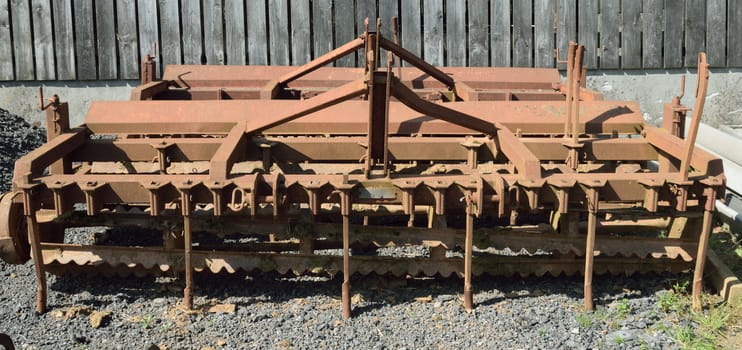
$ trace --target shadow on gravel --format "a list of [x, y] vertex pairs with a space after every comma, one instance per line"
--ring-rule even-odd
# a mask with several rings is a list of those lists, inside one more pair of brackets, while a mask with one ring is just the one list
[[[231, 275], [195, 274], [195, 296], [218, 301], [228, 298], [239, 307], [259, 302], [281, 304], [293, 299], [324, 296], [334, 300], [339, 308], [342, 275], [281, 275], [277, 273], [240, 273]], [[353, 276], [351, 281], [354, 306], [353, 312], [356, 316], [386, 307], [409, 303], [461, 302], [463, 291], [463, 280], [455, 277], [443, 278], [406, 278], [372, 275], [366, 276]], [[69, 276], [58, 276], [50, 285], [51, 290], [67, 294], [90, 293], [90, 298], [80, 299], [78, 294], [76, 302], [103, 308], [112, 299], [122, 300], [128, 303], [165, 297], [182, 298], [183, 279], [171, 277], [138, 277], [116, 278]], [[582, 305], [583, 289], [581, 276], [551, 276], [519, 278], [481, 276], [474, 279], [475, 301], [477, 307], [487, 307], [511, 300], [546, 297], [545, 301], [556, 295], [562, 295], [574, 301], [576, 306]], [[690, 275], [651, 274], [639, 276], [596, 276], [593, 281], [596, 306], [604, 306], [623, 299], [643, 298], [670, 287], [676, 282], [690, 279]]]

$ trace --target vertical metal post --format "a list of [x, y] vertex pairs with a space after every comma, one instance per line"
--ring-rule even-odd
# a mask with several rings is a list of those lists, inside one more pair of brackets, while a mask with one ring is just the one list
[[579, 131], [579, 110], [580, 92], [581, 80], [583, 80], [582, 73], [584, 46], [577, 46], [573, 70], [574, 69], [573, 78], [575, 82], [571, 83], [575, 91], [572, 93], [573, 105], [571, 111], [574, 117], [572, 117], [572, 137], [573, 145], [577, 146]]
[[188, 180], [180, 186], [183, 223], [184, 253], [185, 284], [184, 293], [184, 307], [187, 309], [191, 309], [193, 305], [193, 296], [192, 298], [193, 282], [192, 253], [192, 243], [191, 212], [190, 189], [193, 185], [192, 181]]
[[470, 313], [473, 309], [472, 275], [472, 260], [473, 238], [473, 227], [474, 215], [471, 200], [467, 197], [466, 218], [466, 231], [465, 244], [464, 267], [464, 306], [466, 311]]
[[575, 42], [570, 41], [568, 50], [568, 54], [566, 72], [567, 89], [566, 94], [566, 101], [567, 105], [566, 111], [564, 131], [564, 139], [568, 138], [569, 132], [571, 128], [570, 124], [572, 116], [572, 107], [573, 85], [574, 63], [574, 57], [576, 46]]
[[699, 239], [699, 243], [696, 258], [692, 289], [692, 308], [696, 311], [700, 311], [702, 307], [703, 275], [708, 247], [712, 223], [712, 219], [715, 208], [716, 191], [712, 186], [705, 189], [706, 201], [706, 206], [705, 204], [702, 228]]
[[184, 307], [191, 310], [193, 302], [192, 293], [193, 280], [192, 257], [192, 243], [191, 224], [190, 215], [184, 215], [183, 218], [184, 242], [185, 268], [185, 272], [186, 282], [184, 290]]
[[342, 229], [343, 247], [343, 272], [342, 295], [342, 313], [343, 319], [349, 319], [351, 316], [351, 303], [350, 280], [351, 271], [350, 267], [349, 226], [350, 204], [350, 193], [347, 191], [342, 191], [341, 194]]
[[594, 309], [593, 300], [593, 293], [592, 284], [595, 242], [597, 220], [598, 202], [598, 190], [592, 187], [588, 189], [587, 197], [588, 195], [588, 221], [585, 256], [584, 287], [584, 305], [586, 310], [591, 311]]
[[[54, 94], [52, 97], [47, 99], [48, 103], [44, 105], [43, 88], [39, 86], [39, 108], [46, 111], [46, 129], [47, 142], [69, 131], [69, 110], [68, 103], [64, 102], [60, 102], [58, 95]], [[62, 157], [61, 159], [51, 164], [49, 168], [51, 174], [62, 174], [71, 172], [71, 163], [66, 157]]]
[[24, 214], [26, 219], [31, 248], [31, 254], [33, 259], [37, 285], [36, 308], [36, 313], [41, 314], [46, 311], [47, 301], [47, 286], [42, 251], [40, 245], [39, 227], [36, 219], [35, 206], [31, 196], [30, 189], [23, 190], [24, 210]]
[[696, 99], [691, 120], [690, 128], [685, 142], [685, 146], [680, 161], [680, 181], [687, 181], [690, 163], [695, 145], [701, 118], [703, 112], [708, 86], [709, 71], [705, 53], [699, 53], [698, 68], [698, 79], [696, 95]]

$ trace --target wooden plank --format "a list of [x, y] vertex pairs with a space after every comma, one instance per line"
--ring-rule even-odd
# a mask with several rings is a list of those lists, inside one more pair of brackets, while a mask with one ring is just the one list
[[[400, 12], [400, 25], [401, 43], [404, 48], [421, 58], [422, 55], [422, 28], [421, 17], [422, 19], [420, 0], [402, 0]], [[404, 63], [405, 67], [410, 64]]]
[[706, 47], [705, 33], [706, 27], [706, 0], [686, 0], [685, 33], [685, 67], [697, 67], [698, 52], [705, 51]]
[[706, 29], [705, 33], [706, 37], [706, 49], [708, 62], [711, 67], [721, 67], [725, 66], [726, 60], [726, 34], [727, 28], [726, 24], [727, 4], [726, 0], [708, 0], [707, 3]]
[[12, 50], [13, 50], [11, 37], [10, 24], [10, 13], [7, 0], [0, 0], [0, 81], [13, 80], [14, 76], [13, 59]]
[[446, 40], [446, 44], [444, 64], [447, 66], [466, 66], [466, 33], [466, 1], [447, 1], [446, 4], [445, 18], [446, 22], [445, 26], [446, 30], [445, 36]]
[[203, 0], [204, 43], [204, 50], [206, 58], [206, 64], [217, 65], [225, 65], [225, 57], [223, 19], [222, 0]]
[[[160, 51], [159, 44], [159, 40], [157, 10], [157, 2], [145, 0], [138, 0], [138, 14], [139, 36], [139, 49], [141, 58], [148, 54], [153, 55]], [[161, 69], [156, 64], [156, 77], [161, 77]]]
[[683, 54], [682, 50], [683, 44], [683, 29], [684, 9], [684, 1], [666, 1], [664, 15], [665, 20], [664, 35], [664, 68], [680, 68], [683, 64]]
[[642, 26], [641, 15], [642, 5], [641, 0], [624, 0], [622, 3], [622, 14], [621, 53], [621, 67], [630, 69], [641, 68], [642, 61], [641, 52], [641, 32]]
[[320, 19], [332, 19], [332, 0], [314, 0], [312, 3], [312, 13], [313, 19], [311, 22], [312, 25], [314, 58], [318, 57], [334, 49], [332, 21]]
[[[335, 23], [334, 29], [335, 31], [335, 47], [339, 46], [354, 39], [355, 35], [354, 8], [353, 1], [335, 1], [334, 13]], [[356, 55], [348, 55], [336, 61], [336, 66], [351, 67], [356, 66]]]
[[443, 37], [443, 0], [430, 0], [425, 2], [425, 6], [423, 10], [423, 59], [434, 66], [441, 66], [444, 64]]
[[266, 13], [265, 2], [261, 1], [246, 1], [247, 23], [247, 31], [248, 61], [250, 65], [263, 65], [268, 64], [268, 52], [267, 45], [268, 41], [267, 32]]
[[489, 12], [487, 0], [470, 0], [468, 3], [468, 51], [469, 55], [468, 62], [468, 66], [489, 66], [489, 38], [488, 27], [489, 29], [488, 16]]
[[600, 41], [599, 45], [600, 49], [600, 67], [607, 69], [614, 69], [619, 67], [620, 63], [619, 53], [620, 43], [620, 37], [619, 26], [621, 13], [618, 1], [600, 1], [600, 20], [599, 25]]
[[54, 44], [53, 42], [51, 16], [51, 6], [49, 0], [31, 0], [31, 9], [33, 25], [33, 33], [35, 62], [36, 80], [51, 80], [55, 79]]
[[663, 0], [643, 0], [642, 19], [642, 68], [662, 68], [662, 50], [663, 30], [664, 26], [663, 21]]
[[558, 60], [566, 60], [570, 41], [577, 41], [577, 17], [576, 2], [572, 0], [558, 0], [556, 6], [557, 29], [556, 30], [556, 43], [559, 55]]
[[[378, 15], [380, 19], [382, 24], [381, 28], [381, 32], [384, 37], [389, 39], [393, 41], [392, 22], [393, 17], [398, 17], [399, 15], [398, 0], [379, 0], [378, 5]], [[380, 53], [381, 61], [381, 65], [386, 67], [386, 60], [387, 50], [382, 49]]]
[[555, 62], [554, 57], [555, 41], [554, 37], [555, 31], [555, 4], [553, 0], [535, 0], [533, 4], [534, 26], [534, 65], [537, 67], [554, 67]]
[[[201, 5], [199, 0], [181, 0], [182, 43], [183, 47], [183, 63], [188, 64], [200, 64], [204, 61], [202, 43], [201, 18]], [[254, 2], [250, 1], [248, 4]]]
[[288, 30], [289, 25], [288, 0], [268, 0], [269, 24], [269, 59], [271, 65], [290, 65], [290, 60], [289, 35]]
[[14, 80], [13, 56], [12, 51], [13, 51], [10, 27], [10, 13], [7, 0], [0, 0], [0, 81]]
[[95, 52], [94, 25], [93, 5], [92, 0], [76, 0], [73, 2], [74, 8], [75, 32], [75, 38], [77, 73], [77, 80], [93, 80], [97, 78], [96, 66], [97, 67]]
[[399, 17], [399, 5], [397, 0], [379, 0], [378, 11], [382, 24], [381, 32], [383, 36], [391, 40], [393, 39], [392, 26], [392, 21], [393, 17]]
[[356, 33], [361, 34], [364, 30], [364, 22], [367, 17], [369, 21], [369, 31], [375, 31], [377, 14], [376, 4], [376, 0], [356, 0]]
[[159, 2], [161, 37], [161, 51], [158, 55], [163, 68], [170, 64], [182, 64], [181, 53], [180, 20], [179, 5], [178, 0], [161, 0]]
[[109, 1], [95, 1], [96, 23], [96, 39], [98, 59], [98, 79], [117, 79], [116, 39], [115, 18], [114, 7], [114, 3]]
[[585, 46], [584, 57], [584, 63], [589, 68], [596, 68], [597, 64], [597, 56], [598, 12], [598, 0], [583, 0], [579, 2], [578, 19], [578, 42]]
[[490, 8], [491, 26], [491, 62], [493, 66], [511, 66], [511, 33], [510, 0], [492, 0]]
[[512, 9], [513, 27], [512, 38], [513, 48], [512, 57], [513, 66], [520, 67], [529, 67], [533, 66], [533, 41], [532, 18], [532, 1], [514, 1]]
[[235, 65], [244, 65], [247, 63], [246, 56], [245, 29], [245, 13], [244, 2], [240, 0], [225, 0], [224, 7], [224, 14], [226, 41], [226, 56], [225, 60], [226, 64]]
[[291, 10], [291, 59], [292, 65], [303, 65], [311, 60], [311, 47], [310, 24], [311, 20], [310, 13], [310, 4], [308, 0], [291, 0], [290, 6]]
[[136, 26], [136, 10], [134, 2], [124, 1], [117, 1], [117, 34], [119, 62], [119, 78], [124, 79], [135, 79], [139, 78], [138, 46], [138, 38]]
[[[359, 35], [364, 32], [365, 28], [364, 22], [367, 17], [369, 21], [369, 31], [376, 31], [376, 20], [377, 16], [376, 7], [376, 0], [356, 0], [356, 35]], [[357, 66], [361, 66], [367, 64], [364, 55], [359, 53], [357, 56]]]
[[23, 0], [11, 0], [10, 3], [13, 43], [15, 63], [15, 76], [16, 80], [34, 80], [34, 69], [32, 32], [29, 3]]
[[727, 16], [728, 24], [728, 33], [727, 37], [728, 42], [727, 47], [727, 65], [730, 67], [742, 67], [742, 1], [729, 1], [728, 4]]

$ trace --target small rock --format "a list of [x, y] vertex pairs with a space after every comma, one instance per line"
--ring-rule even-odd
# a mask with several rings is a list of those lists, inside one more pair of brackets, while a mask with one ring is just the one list
[[575, 327], [576, 328], [572, 328], [570, 332], [573, 334], [579, 334], [579, 328]]
[[427, 295], [429, 296], [419, 297], [414, 298], [415, 301], [424, 303], [428, 303], [432, 301], [433, 300], [431, 295]]
[[606, 339], [610, 342], [617, 343], [627, 343], [632, 341], [636, 339], [636, 334], [634, 331], [626, 329], [622, 329], [606, 334]]
[[89, 322], [92, 327], [98, 329], [111, 314], [111, 312], [109, 311], [92, 311], [89, 316]]
[[236, 305], [234, 304], [219, 304], [211, 306], [208, 310], [208, 312], [213, 313], [226, 313], [230, 314], [234, 313], [236, 309]]

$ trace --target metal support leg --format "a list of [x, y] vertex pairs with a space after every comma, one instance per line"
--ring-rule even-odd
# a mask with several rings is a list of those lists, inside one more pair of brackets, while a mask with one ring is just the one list
[[37, 286], [36, 311], [39, 315], [46, 311], [47, 301], [47, 286], [42, 253], [40, 245], [39, 227], [34, 214], [26, 216], [28, 230], [31, 247], [31, 251], [36, 277]]
[[344, 319], [349, 319], [351, 316], [351, 306], [350, 283], [350, 259], [349, 252], [350, 254], [349, 239], [349, 215], [343, 215], [343, 273], [342, 294], [342, 313]]
[[37, 285], [36, 312], [40, 315], [46, 311], [47, 301], [47, 289], [46, 276], [44, 268], [43, 257], [40, 245], [40, 229], [35, 214], [35, 204], [31, 197], [30, 190], [23, 190], [24, 211], [24, 215], [26, 219], [29, 239], [31, 247], [31, 256], [34, 262], [34, 266]]
[[594, 211], [588, 214], [588, 229], [586, 242], [584, 284], [584, 303], [585, 309], [591, 311], [594, 309], [593, 300], [592, 279], [593, 271], [594, 251], [597, 215]]
[[192, 256], [192, 241], [191, 222], [190, 215], [184, 215], [183, 218], [184, 242], [185, 268], [185, 279], [186, 277], [184, 292], [184, 307], [191, 310], [193, 303], [192, 293], [193, 279]]
[[464, 306], [466, 311], [472, 313], [473, 307], [472, 282], [471, 283], [472, 275], [472, 259], [473, 237], [473, 223], [474, 219], [473, 214], [471, 211], [471, 205], [467, 206], [466, 225], [465, 251], [464, 262]]
[[349, 319], [351, 316], [351, 302], [350, 279], [352, 272], [350, 266], [350, 257], [349, 218], [351, 210], [350, 189], [353, 186], [346, 186], [347, 188], [341, 192], [342, 235], [343, 245], [343, 272], [342, 295], [342, 313], [343, 319]]
[[590, 188], [587, 190], [588, 202], [588, 222], [585, 252], [584, 288], [584, 306], [586, 310], [590, 311], [594, 310], [592, 282], [595, 244], [598, 206], [598, 190], [595, 188]]
[[697, 252], [692, 289], [692, 308], [696, 311], [700, 311], [702, 307], [703, 275], [711, 229], [712, 221], [713, 211], [705, 210], [703, 218], [703, 224]]

